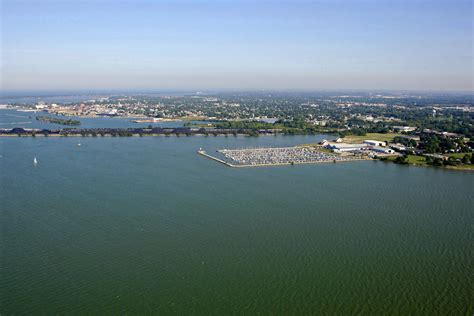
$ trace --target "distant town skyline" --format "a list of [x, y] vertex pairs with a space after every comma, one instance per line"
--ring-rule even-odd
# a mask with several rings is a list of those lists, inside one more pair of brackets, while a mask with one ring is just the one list
[[473, 9], [471, 0], [414, 0], [296, 1], [190, 1], [113, 1], [105, 0], [71, 1], [67, 0], [23, 1], [3, 0], [0, 5], [1, 17], [0, 67], [1, 71], [0, 86], [3, 91], [42, 90], [211, 90], [215, 89], [252, 90], [260, 89], [281, 90], [367, 89], [410, 90], [473, 91]]

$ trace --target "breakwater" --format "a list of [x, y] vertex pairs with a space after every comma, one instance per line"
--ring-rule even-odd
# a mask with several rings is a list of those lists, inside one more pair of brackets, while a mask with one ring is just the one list
[[218, 158], [210, 155], [206, 153], [206, 152], [202, 150], [198, 150], [198, 154], [199, 154], [208, 158], [230, 167], [239, 167], [241, 166], [237, 166], [224, 161], [224, 160]]
[[266, 135], [275, 135], [277, 132], [273, 130], [260, 130], [256, 132], [252, 130], [232, 129], [195, 128], [183, 127], [170, 128], [152, 127], [147, 128], [90, 128], [86, 129], [74, 128], [50, 129], [26, 129], [22, 128], [0, 129], [0, 136], [58, 136], [81, 136], [85, 137], [108, 136], [130, 137], [135, 136], [196, 136], [232, 136], [245, 135], [249, 136]]

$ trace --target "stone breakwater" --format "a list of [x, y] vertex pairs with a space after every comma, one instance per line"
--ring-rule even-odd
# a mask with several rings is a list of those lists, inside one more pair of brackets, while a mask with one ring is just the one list
[[185, 127], [165, 128], [158, 127], [144, 128], [75, 128], [51, 129], [28, 129], [15, 127], [11, 129], [0, 129], [0, 136], [85, 136], [162, 136], [160, 135], [169, 136], [175, 135], [178, 136], [231, 136], [246, 135], [250, 136], [263, 135], [273, 135], [277, 133], [275, 130], [259, 130], [256, 135], [253, 130], [231, 129], [194, 128]]

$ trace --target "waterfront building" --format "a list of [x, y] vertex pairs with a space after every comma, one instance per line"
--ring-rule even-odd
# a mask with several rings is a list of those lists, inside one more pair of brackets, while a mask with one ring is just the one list
[[401, 152], [406, 150], [406, 146], [405, 146], [402, 144], [396, 143], [398, 144], [395, 144], [391, 145], [391, 148], [395, 150], [396, 151], [397, 151]]
[[357, 144], [337, 143], [328, 143], [327, 148], [332, 150], [335, 152], [347, 152], [364, 150], [369, 148], [370, 147], [368, 144], [362, 143]]
[[364, 140], [364, 143], [371, 146], [379, 146], [384, 147], [386, 146], [386, 142], [382, 141], [370, 140]]
[[375, 146], [371, 148], [372, 151], [380, 153], [391, 154], [395, 153], [395, 151], [393, 149], [384, 147]]

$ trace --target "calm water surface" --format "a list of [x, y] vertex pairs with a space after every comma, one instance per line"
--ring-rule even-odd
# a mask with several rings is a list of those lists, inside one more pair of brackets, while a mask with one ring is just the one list
[[[195, 153], [200, 146], [212, 153], [215, 149], [260, 146], [283, 146], [317, 141], [323, 137], [231, 137], [51, 138], [0, 138], [1, 263], [0, 314], [46, 314], [123, 313], [228, 314], [232, 312], [254, 314], [380, 314], [472, 315], [474, 308], [472, 293], [472, 234], [474, 174], [429, 168], [408, 167], [380, 162], [362, 162], [239, 169], [227, 168]], [[39, 160], [36, 168], [32, 163], [34, 155]]]

